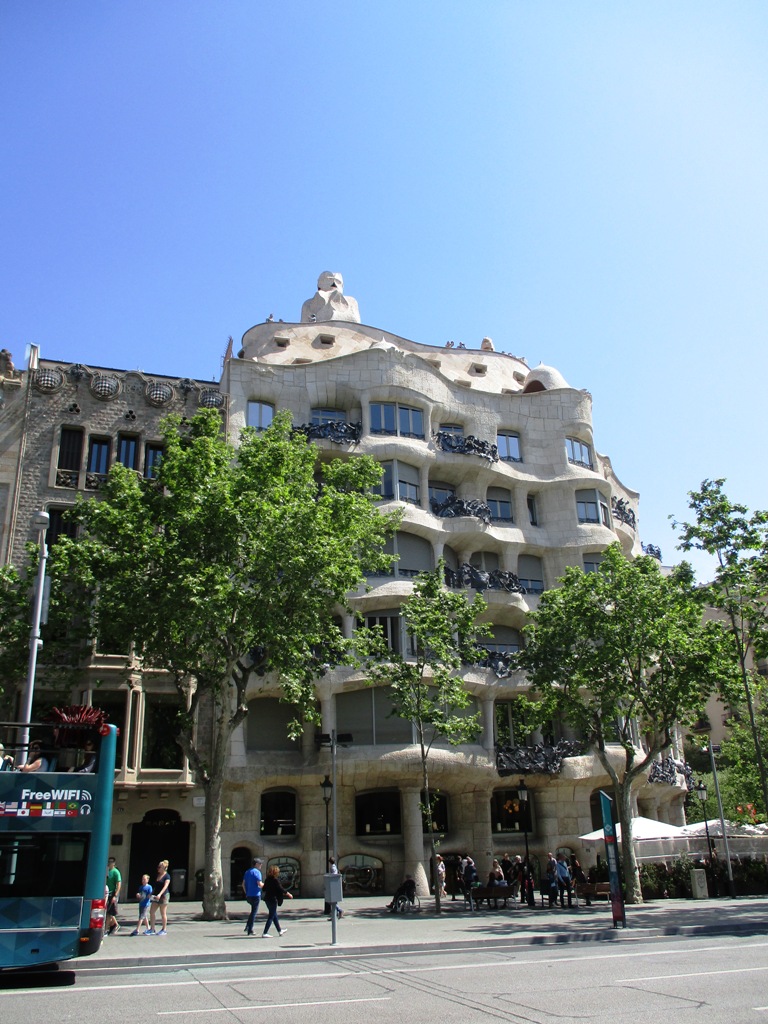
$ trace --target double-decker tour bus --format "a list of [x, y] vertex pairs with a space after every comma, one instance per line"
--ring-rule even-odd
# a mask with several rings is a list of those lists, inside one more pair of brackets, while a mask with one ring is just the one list
[[[15, 765], [5, 760], [0, 771], [0, 968], [20, 968], [52, 963], [94, 953], [99, 949], [104, 935], [106, 870], [111, 824], [117, 728], [104, 724], [100, 712], [101, 721], [75, 724], [63, 722], [28, 725], [30, 740], [27, 750], [18, 750]], [[19, 723], [0, 723], [0, 732], [7, 737], [19, 730]]]

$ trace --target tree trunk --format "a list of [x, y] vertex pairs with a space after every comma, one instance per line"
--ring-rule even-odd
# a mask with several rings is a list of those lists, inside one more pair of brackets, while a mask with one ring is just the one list
[[621, 849], [626, 903], [632, 905], [643, 903], [642, 891], [640, 883], [639, 868], [636, 860], [632, 835], [631, 796], [632, 780], [625, 772], [624, 778], [619, 784], [616, 791], [618, 803], [619, 819], [621, 824], [622, 836]]
[[204, 787], [205, 800], [204, 817], [205, 867], [203, 897], [203, 912], [202, 916], [204, 920], [224, 920], [228, 919], [223, 882], [221, 854], [221, 826], [223, 791], [223, 772], [217, 772], [215, 777], [208, 780]]

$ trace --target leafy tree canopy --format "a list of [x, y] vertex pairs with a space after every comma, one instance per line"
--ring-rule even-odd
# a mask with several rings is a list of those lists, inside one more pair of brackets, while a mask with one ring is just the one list
[[[558, 588], [546, 592], [526, 631], [526, 646], [519, 658], [535, 689], [554, 704], [593, 746], [616, 791], [622, 825], [624, 864], [632, 866], [627, 879], [629, 899], [634, 903], [641, 898], [631, 841], [630, 796], [632, 781], [645, 771], [660, 752], [671, 745], [676, 724], [698, 718], [726, 663], [722, 624], [702, 621], [702, 607], [690, 567], [685, 562], [666, 577], [653, 557], [641, 557], [629, 562], [617, 543], [606, 550], [598, 572], [586, 573], [576, 567], [568, 569]], [[611, 744], [618, 744], [623, 754], [620, 771], [608, 753]], [[645, 745], [645, 753], [637, 745], [641, 734]]]
[[[380, 631], [361, 629], [356, 633], [356, 643], [360, 654], [369, 658], [366, 667], [369, 682], [374, 685], [387, 685], [394, 713], [413, 724], [419, 749], [425, 798], [423, 809], [433, 846], [432, 859], [436, 871], [435, 842], [432, 826], [432, 806], [429, 775], [429, 753], [435, 741], [440, 737], [455, 745], [470, 741], [479, 732], [479, 714], [466, 713], [473, 701], [461, 674], [462, 668], [479, 660], [478, 639], [490, 634], [489, 626], [476, 622], [488, 605], [478, 593], [470, 603], [464, 593], [448, 590], [444, 584], [444, 564], [442, 560], [434, 571], [418, 574], [412, 595], [400, 606], [412, 653], [405, 657], [388, 649]], [[440, 908], [440, 888], [435, 875], [434, 888], [437, 908]]]
[[[57, 584], [53, 600], [88, 624], [101, 649], [129, 642], [144, 663], [172, 674], [180, 696], [179, 741], [206, 793], [207, 868], [204, 907], [208, 916], [224, 916], [218, 844], [223, 780], [231, 733], [246, 715], [246, 687], [252, 672], [276, 674], [285, 698], [297, 707], [297, 716], [316, 717], [313, 681], [325, 664], [342, 662], [349, 654], [348, 645], [333, 617], [364, 578], [364, 570], [387, 570], [392, 559], [382, 549], [398, 518], [379, 513], [372, 490], [381, 477], [380, 467], [368, 457], [318, 464], [316, 447], [292, 430], [288, 413], [278, 414], [266, 432], [244, 431], [237, 451], [223, 438], [219, 414], [207, 409], [186, 423], [170, 416], [163, 425], [165, 449], [156, 480], [144, 480], [118, 464], [111, 469], [101, 501], [81, 500], [73, 514], [84, 534], [77, 542], [62, 540], [53, 550], [50, 569]], [[200, 701], [213, 701], [215, 726], [211, 749], [198, 747], [193, 727]]]

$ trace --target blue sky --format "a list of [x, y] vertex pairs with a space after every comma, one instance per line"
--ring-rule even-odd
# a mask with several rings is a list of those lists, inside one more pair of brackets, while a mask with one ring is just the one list
[[595, 441], [625, 484], [641, 492], [640, 530], [643, 541], [661, 545], [666, 563], [679, 558], [667, 515], [686, 516], [686, 493], [706, 477], [726, 477], [728, 494], [754, 508], [768, 508], [764, 450], [768, 243], [768, 3], [743, 1], [522, 0], [360, 3], [253, 0], [4, 0], [0, 7], [0, 221], [5, 259], [0, 281], [0, 342], [22, 364], [25, 345], [36, 343], [45, 357], [205, 378], [218, 377], [226, 343], [269, 315], [295, 321], [321, 270], [340, 271], [366, 322], [430, 345], [459, 340], [474, 348], [488, 334], [499, 349], [556, 366], [572, 386], [593, 392]]

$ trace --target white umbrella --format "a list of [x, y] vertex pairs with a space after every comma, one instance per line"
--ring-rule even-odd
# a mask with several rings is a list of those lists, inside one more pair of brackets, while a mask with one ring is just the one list
[[[632, 834], [635, 841], [640, 840], [665, 839], [681, 837], [686, 835], [682, 827], [658, 821], [641, 816], [637, 816], [633, 820]], [[599, 829], [579, 837], [583, 842], [596, 842], [602, 840], [604, 836], [603, 829]], [[621, 842], [621, 825], [616, 824], [616, 841]]]
[[[721, 820], [717, 818], [699, 822], [691, 823], [683, 827], [682, 832], [685, 836], [696, 837], [705, 836], [708, 828], [710, 836], [714, 838], [722, 838]], [[740, 837], [764, 836], [768, 835], [768, 825], [762, 824], [756, 825], [735, 823], [725, 820], [727, 836]]]

